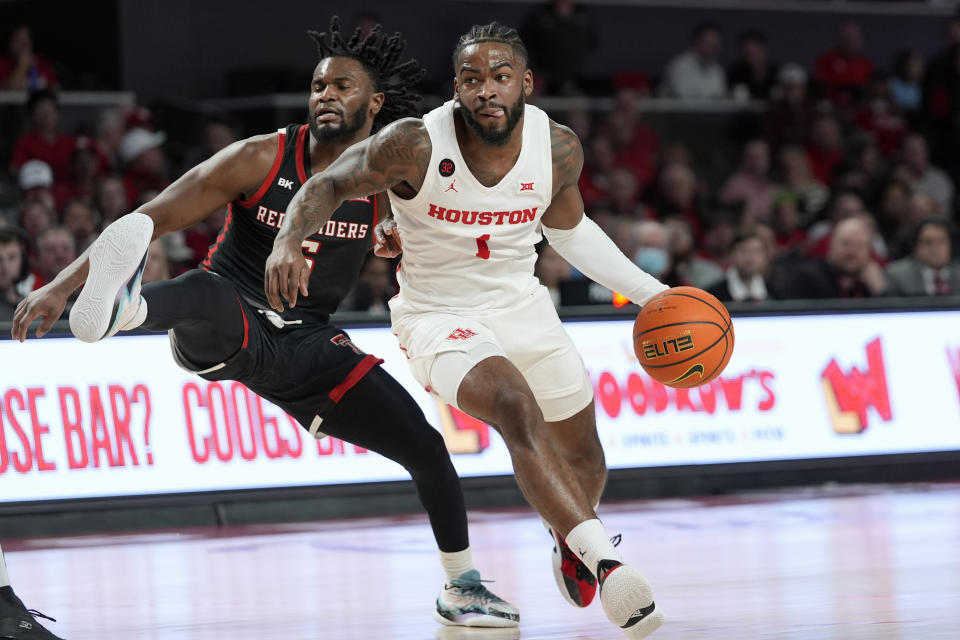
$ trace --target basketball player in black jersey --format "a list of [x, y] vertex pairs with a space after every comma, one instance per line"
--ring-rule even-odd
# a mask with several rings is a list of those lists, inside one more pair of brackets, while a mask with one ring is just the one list
[[[152, 201], [108, 227], [89, 250], [48, 285], [23, 300], [14, 317], [13, 338], [23, 341], [34, 318], [45, 317], [36, 334], [42, 337], [62, 313], [68, 295], [86, 283], [69, 317], [72, 332], [89, 343], [135, 327], [169, 332], [175, 358], [180, 365], [208, 380], [237, 380], [285, 410], [316, 438], [329, 434], [382, 454], [404, 466], [410, 472], [430, 519], [447, 576], [434, 615], [443, 624], [508, 627], [518, 625], [518, 610], [483, 587], [470, 557], [465, 510], [459, 482], [441, 436], [427, 422], [417, 404], [398, 383], [377, 365], [382, 361], [357, 349], [344, 331], [329, 324], [329, 318], [357, 278], [365, 256], [373, 244], [373, 228], [389, 206], [386, 197], [359, 198], [344, 203], [327, 224], [304, 240], [301, 251], [311, 266], [310, 295], [295, 308], [279, 314], [269, 308], [263, 290], [264, 265], [292, 197], [309, 176], [323, 170], [350, 145], [369, 136], [373, 128], [415, 113], [416, 97], [409, 89], [424, 73], [415, 60], [397, 64], [405, 45], [399, 34], [383, 38], [378, 26], [364, 40], [358, 29], [347, 42], [335, 17], [327, 34], [312, 32], [321, 58], [314, 72], [309, 97], [309, 122], [237, 142], [186, 173]], [[226, 204], [230, 207], [224, 227], [201, 266], [171, 281], [139, 285], [150, 240], [187, 227]]]

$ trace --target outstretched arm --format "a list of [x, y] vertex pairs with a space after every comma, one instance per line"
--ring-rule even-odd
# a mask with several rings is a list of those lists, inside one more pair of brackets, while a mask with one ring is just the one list
[[[225, 205], [243, 193], [253, 193], [267, 176], [277, 150], [278, 140], [276, 134], [245, 139], [231, 145], [189, 171], [159, 194], [155, 199], [141, 207], [139, 211], [151, 217], [154, 224], [154, 240], [168, 232], [182, 230], [202, 220], [215, 210]], [[32, 293], [19, 304], [15, 313], [11, 334], [14, 339], [25, 341], [31, 323], [38, 317], [44, 318], [37, 330], [37, 338], [45, 335], [62, 314], [69, 296], [86, 281], [89, 269], [89, 248], [58, 274], [52, 282]]]
[[404, 182], [417, 190], [422, 184], [431, 152], [430, 138], [420, 119], [404, 119], [391, 124], [373, 136], [350, 147], [322, 172], [313, 176], [303, 185], [290, 202], [281, 228], [274, 242], [274, 248], [265, 265], [265, 291], [270, 306], [279, 312], [283, 312], [283, 298], [294, 308], [298, 294], [308, 295], [309, 269], [300, 249], [303, 240], [323, 227], [343, 201], [386, 191]]
[[577, 184], [583, 163], [583, 151], [577, 136], [569, 129], [551, 122], [551, 137], [554, 168], [554, 196], [541, 221], [544, 235], [557, 252], [586, 276], [640, 305], [668, 287], [637, 267], [594, 222], [584, 215], [582, 199]]

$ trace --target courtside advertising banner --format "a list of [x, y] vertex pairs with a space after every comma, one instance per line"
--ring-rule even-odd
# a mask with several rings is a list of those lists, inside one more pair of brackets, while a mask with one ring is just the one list
[[[640, 370], [632, 351], [631, 320], [567, 322], [566, 327], [579, 349], [594, 385], [598, 428], [610, 468], [624, 468], [960, 450], [960, 311], [735, 318], [736, 347], [729, 365], [719, 379], [697, 388], [676, 391], [653, 381]], [[404, 469], [378, 455], [333, 438], [315, 439], [283, 412], [236, 382], [208, 382], [183, 371], [173, 363], [166, 335], [121, 335], [90, 346], [68, 337], [18, 342], [0, 339], [0, 502], [5, 502], [335, 484], [408, 479]], [[500, 437], [486, 425], [441, 403], [416, 384], [390, 330], [381, 327], [348, 329], [355, 345], [386, 360], [385, 367], [413, 394], [429, 420], [443, 433], [459, 473], [466, 476], [511, 474], [510, 457]], [[389, 431], [393, 415], [376, 416]]]

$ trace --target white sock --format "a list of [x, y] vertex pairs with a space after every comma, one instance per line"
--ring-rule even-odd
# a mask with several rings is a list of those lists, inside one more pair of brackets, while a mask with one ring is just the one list
[[611, 559], [622, 563], [622, 558], [613, 545], [608, 535], [599, 519], [592, 519], [582, 522], [572, 529], [566, 538], [566, 542], [572, 551], [580, 557], [588, 569], [596, 575], [598, 562], [605, 559]]
[[474, 568], [470, 546], [461, 551], [453, 552], [440, 552], [440, 557], [447, 581], [458, 578], [464, 573]]
[[0, 548], [0, 588], [10, 585], [10, 582], [5, 562], [3, 555], [2, 548]]

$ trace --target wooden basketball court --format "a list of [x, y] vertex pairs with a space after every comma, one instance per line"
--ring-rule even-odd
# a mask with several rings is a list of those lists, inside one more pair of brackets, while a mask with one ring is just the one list
[[[60, 619], [49, 628], [70, 640], [376, 639], [417, 640], [432, 638], [610, 639], [623, 637], [604, 617], [598, 602], [580, 611], [562, 601], [550, 572], [550, 540], [531, 511], [471, 512], [471, 531], [475, 560], [494, 591], [521, 607], [520, 630], [490, 631], [440, 627], [430, 615], [441, 582], [441, 573], [425, 517], [371, 519], [200, 530], [2, 541], [14, 587], [27, 604]], [[650, 576], [669, 621], [653, 638], [713, 639], [960, 639], [960, 484], [937, 485], [867, 486], [788, 491], [706, 499], [648, 501], [603, 505], [600, 511], [610, 533], [622, 533], [625, 555]]]

